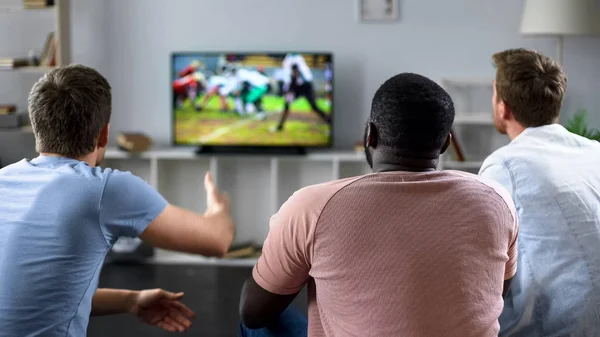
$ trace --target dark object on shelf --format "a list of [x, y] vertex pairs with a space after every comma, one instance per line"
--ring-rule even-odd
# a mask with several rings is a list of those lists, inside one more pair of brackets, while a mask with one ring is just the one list
[[20, 122], [20, 116], [21, 115], [12, 113], [10, 114], [0, 114], [0, 129], [6, 129], [19, 128], [21, 123]]
[[25, 9], [41, 9], [49, 7], [53, 7], [55, 5], [55, 1], [53, 0], [23, 0], [23, 5]]
[[262, 247], [255, 245], [251, 243], [242, 243], [231, 247], [227, 253], [225, 254], [224, 259], [243, 258], [252, 258], [260, 256], [262, 251]]
[[463, 162], [466, 160], [462, 148], [459, 143], [459, 141], [457, 137], [455, 132], [451, 129], [450, 134], [452, 137], [450, 146], [454, 153], [456, 161]]
[[0, 69], [11, 69], [30, 66], [30, 62], [28, 58], [0, 58]]
[[118, 146], [122, 150], [132, 153], [139, 153], [144, 152], [148, 150], [152, 144], [152, 139], [142, 133], [120, 133], [117, 137]]
[[11, 104], [7, 105], [0, 105], [0, 115], [9, 114], [16, 112], [16, 106]]
[[240, 147], [226, 146], [201, 146], [196, 150], [196, 154], [200, 155], [213, 154], [245, 155], [306, 155], [306, 148], [302, 147], [248, 147], [244, 146]]
[[354, 147], [355, 152], [360, 153], [364, 153], [365, 151], [364, 143], [361, 141], [359, 142], [357, 142]]

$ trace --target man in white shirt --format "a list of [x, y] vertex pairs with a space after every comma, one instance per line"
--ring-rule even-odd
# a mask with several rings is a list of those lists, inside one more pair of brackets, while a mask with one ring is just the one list
[[509, 136], [512, 142], [486, 158], [479, 174], [498, 181], [509, 191], [516, 205], [520, 224], [518, 270], [506, 299], [504, 310], [499, 320], [501, 327], [500, 336], [600, 336], [600, 143], [573, 134], [558, 124], [559, 114], [565, 93], [567, 80], [560, 65], [537, 52], [521, 49], [499, 52], [492, 57], [497, 69], [493, 95], [494, 122], [498, 131]]

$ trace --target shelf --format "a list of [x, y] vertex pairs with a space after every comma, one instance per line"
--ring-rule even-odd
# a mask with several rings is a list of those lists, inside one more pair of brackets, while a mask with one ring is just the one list
[[494, 123], [492, 113], [461, 113], [456, 116], [454, 120], [454, 125], [493, 125]]
[[18, 72], [29, 73], [44, 74], [54, 69], [54, 67], [38, 66], [25, 66], [27, 67], [8, 68], [4, 68], [0, 67], [0, 71], [7, 71]]
[[[173, 147], [169, 148], [157, 148], [138, 154], [133, 155], [115, 148], [111, 148], [107, 149], [105, 159], [141, 159], [170, 160], [187, 160], [204, 159], [212, 157], [224, 158], [231, 157], [230, 155], [221, 155], [217, 154], [205, 155], [197, 155], [194, 148], [184, 148]], [[316, 152], [305, 155], [292, 156], [286, 155], [281, 156], [264, 154], [250, 155], [240, 155], [235, 157], [248, 156], [260, 158], [276, 158], [281, 161], [293, 161], [297, 160], [308, 161], [321, 161], [328, 162], [332, 161], [345, 162], [365, 162], [364, 154], [351, 151], [334, 151], [330, 152]]]
[[259, 259], [257, 258], [234, 258], [230, 259], [210, 258], [202, 256], [182, 253], [161, 251], [159, 250], [155, 256], [147, 260], [147, 263], [153, 264], [172, 265], [211, 265], [216, 266], [239, 267], [253, 267]]
[[50, 11], [54, 11], [55, 7], [54, 6], [50, 6], [41, 8], [25, 8], [22, 6], [0, 6], [0, 13], [8, 13], [15, 12], [28, 11], [43, 12]]
[[444, 161], [441, 166], [445, 169], [456, 169], [460, 170], [465, 169], [476, 169], [480, 168], [483, 163], [482, 161], [467, 161], [463, 162], [455, 161]]

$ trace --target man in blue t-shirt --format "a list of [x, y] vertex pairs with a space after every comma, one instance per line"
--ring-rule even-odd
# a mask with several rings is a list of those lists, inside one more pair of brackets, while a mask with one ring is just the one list
[[29, 97], [29, 112], [40, 156], [32, 160], [24, 160], [0, 169], [0, 336], [85, 336], [90, 315], [105, 315], [130, 311], [146, 322], [170, 331], [184, 331], [189, 326], [194, 314], [179, 302], [183, 294], [174, 294], [159, 289], [140, 292], [97, 288], [99, 274], [106, 254], [119, 237], [138, 237], [156, 247], [211, 256], [223, 256], [232, 242], [235, 230], [230, 211], [229, 199], [216, 188], [209, 174], [205, 180], [207, 195], [207, 212], [201, 215], [170, 205], [160, 194], [141, 179], [127, 172], [100, 168], [108, 141], [111, 100], [110, 84], [93, 69], [78, 64], [52, 70], [34, 85]]

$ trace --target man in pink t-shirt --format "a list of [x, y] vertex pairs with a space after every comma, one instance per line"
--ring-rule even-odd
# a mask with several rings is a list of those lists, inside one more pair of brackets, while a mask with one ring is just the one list
[[[503, 308], [503, 298], [516, 271], [518, 226], [513, 201], [500, 185], [469, 173], [450, 171], [436, 171], [438, 158], [450, 144], [450, 131], [454, 118], [453, 102], [447, 93], [432, 81], [420, 75], [404, 73], [393, 77], [384, 83], [375, 94], [364, 137], [367, 161], [374, 171], [370, 174], [303, 188], [294, 194], [271, 219], [269, 234], [264, 244], [263, 253], [243, 289], [240, 308], [243, 324], [240, 328], [240, 336], [429, 336], [496, 337], [499, 329], [498, 318]], [[305, 285], [308, 285], [308, 319], [286, 308]]]

